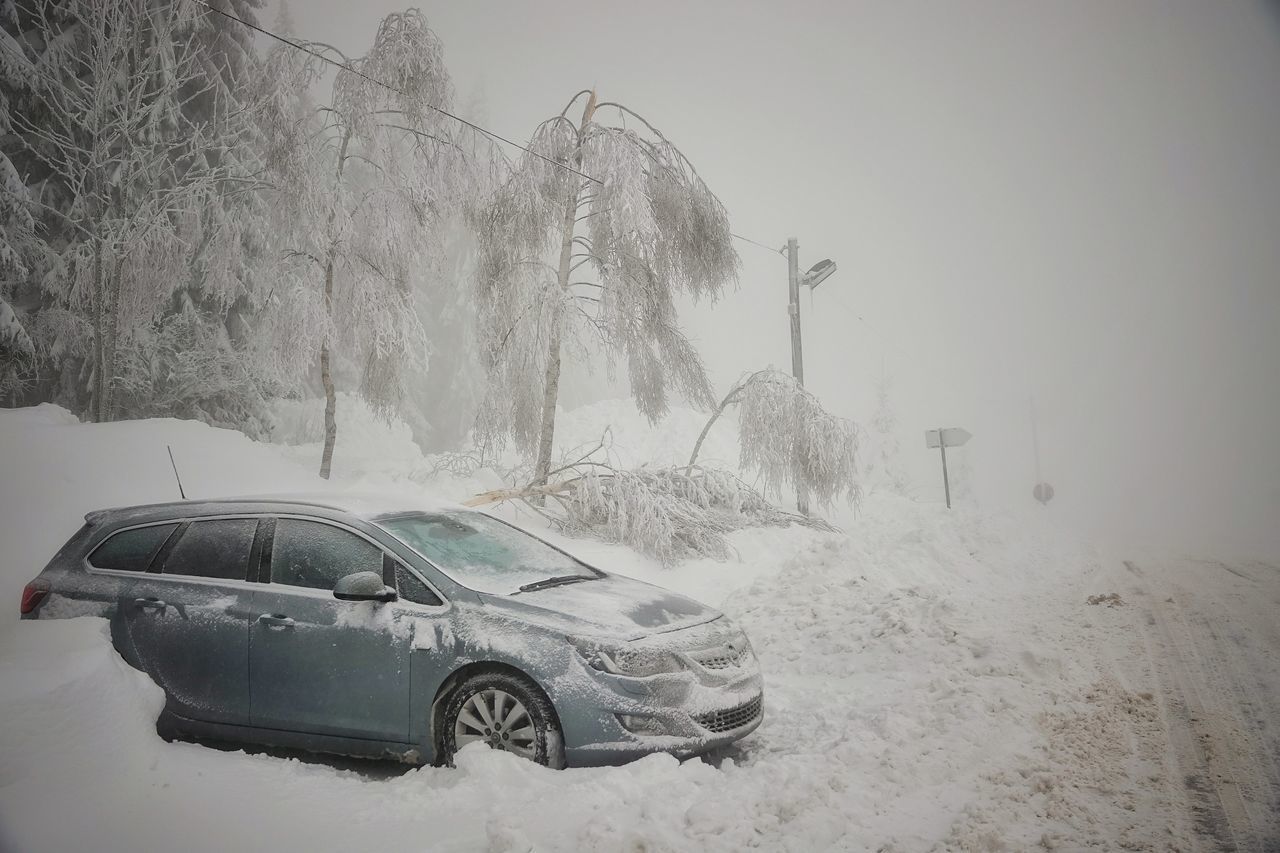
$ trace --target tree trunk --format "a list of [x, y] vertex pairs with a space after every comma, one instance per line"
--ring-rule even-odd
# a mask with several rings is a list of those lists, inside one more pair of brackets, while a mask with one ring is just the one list
[[120, 322], [119, 309], [123, 262], [118, 260], [114, 265], [114, 270], [105, 282], [106, 305], [104, 359], [102, 422], [114, 421], [114, 381], [118, 339], [120, 334]]
[[689, 461], [686, 467], [686, 477], [690, 474], [698, 456], [701, 447], [710, 429], [727, 408], [729, 405], [741, 402], [741, 395], [745, 388], [766, 371], [758, 371], [744, 378], [730, 390], [703, 428], [695, 444]]
[[[561, 336], [563, 320], [562, 311], [558, 306], [549, 341], [537, 459], [532, 484], [546, 484], [551, 467], [561, 362]], [[569, 278], [571, 273], [574, 235], [581, 186], [575, 182], [566, 205], [561, 237], [562, 241], [558, 272], [559, 297], [562, 301], [569, 290]], [[595, 110], [597, 99], [593, 89], [584, 111], [580, 126], [575, 164], [576, 168], [581, 169], [583, 136]]]
[[[321, 379], [325, 394], [325, 434], [319, 475], [326, 480], [330, 478], [332, 458], [336, 441], [336, 392], [331, 373], [330, 360], [329, 333], [326, 329], [326, 336], [321, 346], [320, 357]], [[330, 233], [330, 245], [326, 264], [324, 286], [325, 311], [329, 329], [333, 327], [333, 286], [335, 250]], [[343, 172], [351, 133], [349, 129], [343, 135], [339, 150], [334, 191], [334, 199], [329, 218], [330, 231], [336, 214], [335, 210], [341, 190]]]
[[739, 385], [734, 387], [726, 396], [704, 426], [694, 445], [689, 461], [686, 467], [686, 476], [690, 475], [703, 443], [711, 428], [730, 404], [738, 401], [735, 395], [739, 393], [743, 386]]
[[93, 422], [100, 423], [104, 420], [103, 413], [105, 402], [105, 315], [104, 306], [105, 296], [102, 278], [102, 249], [100, 240], [94, 243], [94, 267], [93, 271], [94, 283], [93, 326], [93, 373], [91, 391], [90, 416]]
[[[324, 443], [319, 474], [324, 479], [330, 479], [332, 458], [336, 441], [336, 392], [331, 373], [329, 344], [327, 338], [321, 345], [320, 356], [320, 365], [321, 379], [325, 394], [325, 422]], [[334, 259], [331, 250], [326, 267], [324, 290], [326, 314], [332, 322], [332, 306]]]
[[328, 343], [322, 345], [320, 355], [321, 380], [325, 391], [325, 423], [324, 444], [320, 469], [319, 473], [322, 478], [329, 480], [333, 453], [336, 442], [336, 394], [330, 371], [330, 356]]
[[[557, 309], [550, 336], [544, 385], [544, 392], [538, 448], [533, 484], [545, 484], [551, 467], [556, 412], [561, 366], [561, 327], [563, 320], [562, 311]], [[565, 221], [562, 233], [562, 243], [558, 277], [561, 295], [567, 290], [571, 263], [573, 234], [577, 207], [577, 191], [575, 190], [567, 204]]]

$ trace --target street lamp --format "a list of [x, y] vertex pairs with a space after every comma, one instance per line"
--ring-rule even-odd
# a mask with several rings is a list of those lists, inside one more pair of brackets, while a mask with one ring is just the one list
[[828, 259], [824, 259], [813, 266], [804, 274], [801, 280], [801, 284], [809, 286], [811, 290], [836, 271], [837, 267], [834, 261]]

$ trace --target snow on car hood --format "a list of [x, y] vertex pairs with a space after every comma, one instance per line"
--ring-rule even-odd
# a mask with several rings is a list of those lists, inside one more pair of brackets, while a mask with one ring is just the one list
[[500, 609], [516, 618], [555, 622], [568, 633], [600, 635], [620, 639], [637, 639], [648, 635], [673, 631], [705, 623], [721, 617], [720, 612], [695, 600], [647, 583], [616, 575], [606, 575], [600, 579], [587, 580], [506, 596], [481, 594], [484, 604]]

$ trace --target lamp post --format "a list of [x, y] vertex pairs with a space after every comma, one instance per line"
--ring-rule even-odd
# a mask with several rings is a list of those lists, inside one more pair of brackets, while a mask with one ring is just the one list
[[[788, 259], [789, 303], [788, 310], [790, 321], [793, 376], [803, 388], [804, 382], [800, 316], [799, 289], [801, 285], [808, 286], [811, 290], [836, 271], [836, 263], [828, 258], [818, 262], [802, 275], [799, 273], [798, 240], [792, 236], [782, 250]], [[808, 515], [809, 509], [807, 492], [797, 478], [797, 507], [802, 514]]]

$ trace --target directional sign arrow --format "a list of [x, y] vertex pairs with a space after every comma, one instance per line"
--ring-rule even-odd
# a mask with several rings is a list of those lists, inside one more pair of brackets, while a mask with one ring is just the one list
[[925, 435], [927, 448], [952, 447], [958, 447], [964, 445], [973, 435], [963, 428], [943, 428], [945, 429], [926, 430]]

